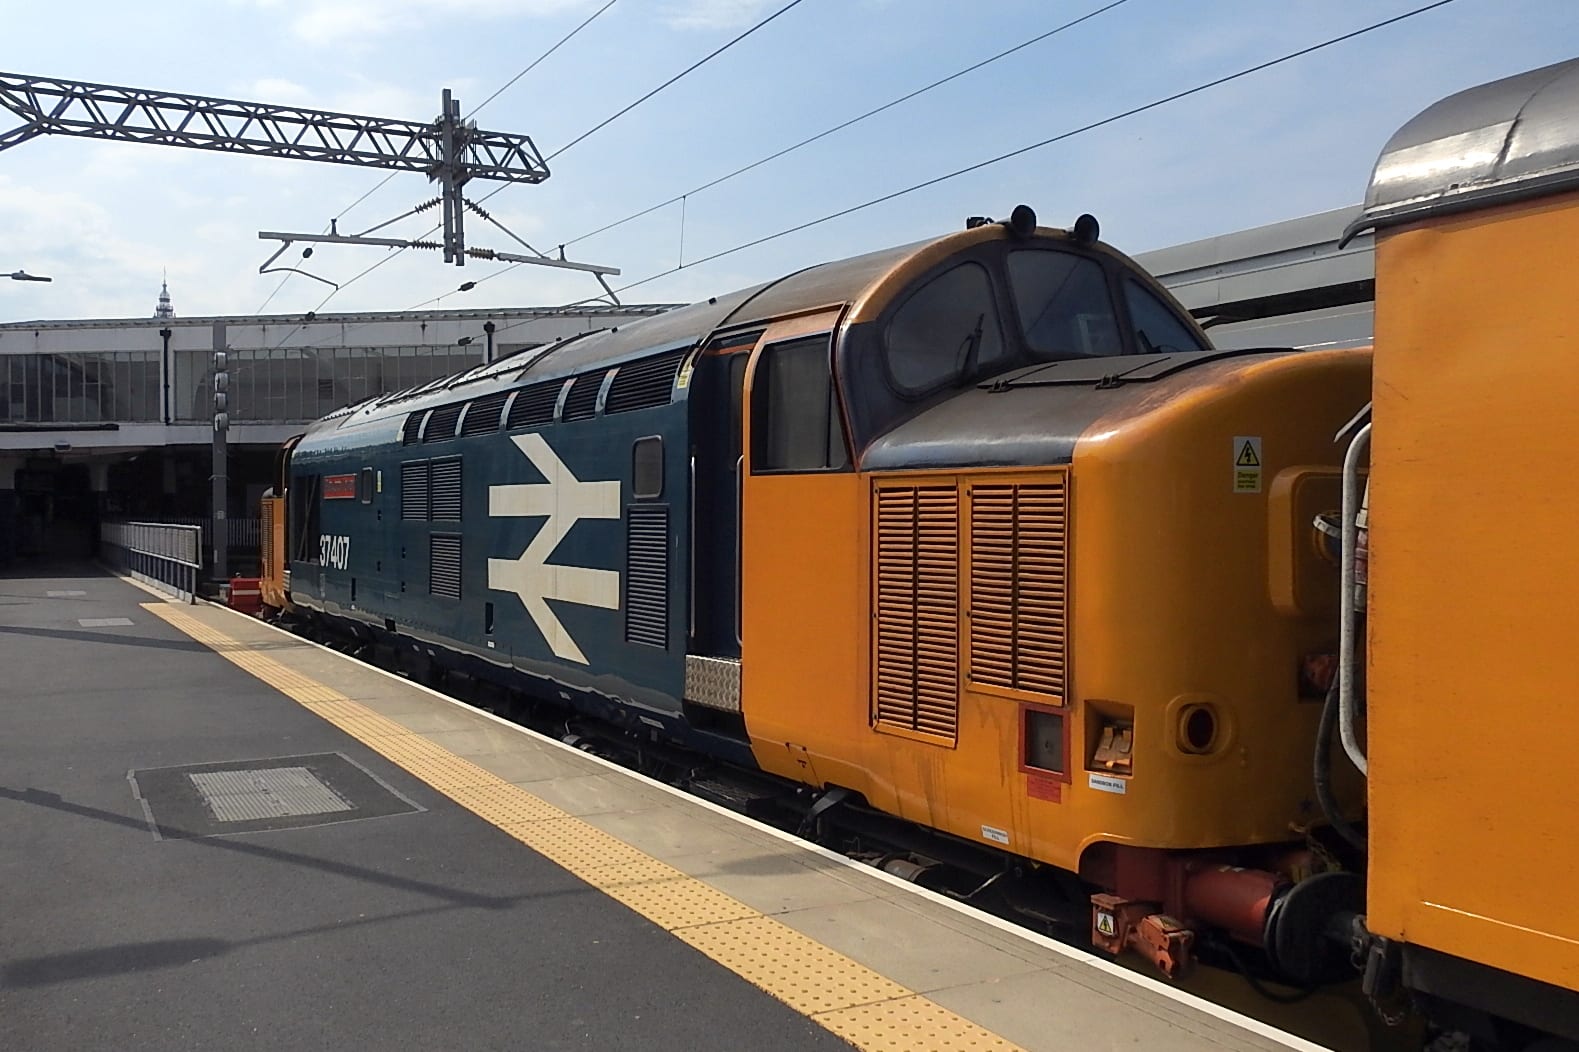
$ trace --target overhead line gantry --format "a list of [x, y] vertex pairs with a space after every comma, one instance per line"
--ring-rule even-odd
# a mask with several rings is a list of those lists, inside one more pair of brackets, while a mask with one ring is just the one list
[[[465, 247], [464, 214], [472, 205], [464, 199], [464, 186], [472, 179], [537, 184], [551, 175], [542, 155], [527, 135], [481, 130], [461, 116], [459, 102], [444, 88], [439, 116], [431, 122], [418, 122], [0, 72], [0, 108], [18, 115], [25, 123], [0, 134], [0, 152], [41, 135], [64, 135], [416, 172], [440, 184], [444, 234], [441, 245], [425, 242], [394, 242], [404, 247], [443, 248], [445, 262], [463, 266], [467, 256], [555, 265], [602, 275], [619, 273], [618, 269], [551, 259], [540, 252], [530, 258]], [[263, 232], [259, 236], [276, 239], [390, 246], [391, 240], [342, 235], [299, 235]]]

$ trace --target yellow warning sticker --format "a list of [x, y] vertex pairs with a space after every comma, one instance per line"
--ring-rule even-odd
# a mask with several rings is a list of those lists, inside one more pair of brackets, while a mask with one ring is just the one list
[[1260, 493], [1262, 488], [1262, 439], [1258, 436], [1235, 436], [1233, 440], [1233, 493]]

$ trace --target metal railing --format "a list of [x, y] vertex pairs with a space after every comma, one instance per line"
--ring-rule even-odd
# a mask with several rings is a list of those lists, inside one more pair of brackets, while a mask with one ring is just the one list
[[[262, 520], [256, 516], [225, 519], [223, 526], [230, 570], [235, 574], [240, 566], [249, 577], [253, 571], [244, 569], [256, 562], [261, 555], [264, 532]], [[210, 517], [161, 516], [156, 519], [138, 520], [145, 524], [176, 525], [199, 527], [202, 532], [200, 555], [205, 571], [211, 571], [214, 547], [212, 530], [214, 520]]]
[[169, 592], [189, 602], [194, 602], [199, 578], [202, 571], [201, 549], [202, 533], [201, 527], [141, 522], [106, 522], [101, 525], [100, 536], [101, 555], [107, 563], [139, 580]]

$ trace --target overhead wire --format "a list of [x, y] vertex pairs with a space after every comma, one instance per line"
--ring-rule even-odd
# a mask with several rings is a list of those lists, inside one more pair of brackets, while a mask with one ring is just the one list
[[387, 255], [343, 283], [329, 293], [295, 325], [270, 349], [279, 350], [290, 337], [300, 330], [338, 293], [406, 251], [406, 246], [391, 251]]
[[[683, 202], [691, 196], [705, 191], [787, 155], [944, 85], [1092, 19], [1129, 1], [1112, 0], [1103, 6], [998, 53], [795, 143], [689, 190], [560, 244], [561, 249], [631, 222], [673, 204]], [[525, 264], [512, 263], [478, 280], [477, 285], [514, 270]], [[440, 296], [423, 303], [435, 302]]]
[[588, 26], [592, 22], [613, 6], [616, 0], [607, 0], [606, 3], [542, 54], [535, 59], [488, 97], [480, 104], [472, 108], [471, 115], [475, 116], [480, 110], [491, 102]]
[[[473, 116], [572, 39], [617, 2], [617, 0], [608, 0], [601, 7], [507, 81], [470, 111]], [[328, 233], [340, 219], [392, 180], [401, 171], [393, 170], [339, 212], [323, 232]], [[402, 248], [352, 278], [327, 296], [311, 313], [316, 313], [332, 296], [406, 249]], [[294, 274], [288, 272], [253, 314], [261, 314], [263, 310], [278, 294]], [[423, 240], [440, 228], [436, 225], [414, 240]]]
[[[709, 62], [773, 21], [802, 2], [804, 0], [791, 0], [775, 11], [677, 74], [619, 110], [550, 155], [545, 160], [553, 159], [584, 140]], [[483, 105], [493, 100], [499, 94], [582, 29], [611, 6], [614, 0], [609, 0], [606, 4], [563, 39], [555, 44], [537, 60], [530, 64], [492, 95], [485, 99]], [[315, 314], [331, 299], [340, 292], [407, 249], [399, 247], [377, 263], [367, 268], [332, 291], [308, 315]], [[485, 195], [476, 203], [480, 205], [504, 190], [510, 184], [504, 183]], [[305, 320], [287, 332], [275, 348], [279, 347], [306, 324]], [[477, 280], [476, 285], [522, 264], [515, 264]], [[436, 225], [414, 240], [423, 240], [439, 228]], [[424, 301], [420, 306], [439, 300], [452, 293], [446, 292], [440, 296]], [[581, 302], [593, 302], [603, 299], [605, 295], [598, 295]], [[364, 194], [352, 207], [369, 195]], [[472, 109], [474, 114], [481, 106]]]
[[[583, 30], [618, 1], [608, 0], [601, 7], [502, 85], [471, 111], [473, 116]], [[333, 296], [408, 249], [403, 247], [396, 250], [340, 285], [320, 302], [309, 314], [316, 314]], [[397, 170], [391, 172], [338, 213], [325, 230], [326, 234], [345, 215], [401, 173]], [[288, 271], [254, 314], [261, 314], [263, 309], [281, 290], [293, 275]], [[422, 241], [438, 230], [441, 224], [436, 224], [413, 241]], [[301, 323], [286, 334], [276, 349], [305, 324]]]
[[380, 189], [401, 172], [397, 169], [390, 172], [381, 180], [339, 212], [334, 218], [335, 223], [350, 211]]
[[1124, 4], [1129, 0], [1113, 0], [1103, 6], [991, 56], [844, 121], [750, 163], [677, 195], [563, 243], [564, 248], [618, 227], [717, 186], [859, 123], [1079, 25]]
[[[866, 201], [655, 273], [617, 287], [613, 291], [619, 294], [685, 270], [690, 269], [869, 208], [1100, 128], [1357, 38], [1446, 6], [1456, 0], [1434, 0], [1410, 10], [1154, 100], [1016, 149]], [[601, 294], [564, 303], [550, 309], [563, 310], [598, 302], [606, 297]], [[497, 328], [496, 334], [529, 323], [530, 318]], [[475, 281], [479, 285], [514, 268], [508, 267]], [[387, 258], [351, 280], [356, 280], [385, 262]]]
[[544, 161], [550, 161], [559, 156], [627, 113], [639, 106], [742, 41], [801, 3], [804, 0], [791, 0], [772, 14], [761, 20], [709, 54], [613, 114], [552, 153]]
[[[798, 5], [803, 0], [792, 0], [756, 23], [710, 53], [621, 109], [548, 156], [545, 160], [553, 159], [709, 62]], [[479, 284], [526, 264], [517, 261], [477, 280], [474, 284]], [[480, 198], [475, 204], [479, 206], [503, 191], [509, 184], [502, 184]], [[446, 292], [407, 309], [414, 309], [439, 300], [452, 293]], [[1115, 6], [1127, 0], [1116, 0], [1108, 6]], [[601, 14], [613, 0], [597, 13]], [[593, 300], [605, 298], [597, 295]]]
[[[1033, 143], [825, 215], [664, 270], [618, 287], [614, 291], [618, 294], [684, 270], [693, 268], [939, 184], [1160, 107], [1357, 38], [1449, 5], [1456, 0], [1434, 0], [1413, 9], [1194, 86]], [[595, 296], [560, 305], [553, 309], [565, 309], [593, 302], [603, 297]], [[518, 323], [495, 330], [504, 331]]]

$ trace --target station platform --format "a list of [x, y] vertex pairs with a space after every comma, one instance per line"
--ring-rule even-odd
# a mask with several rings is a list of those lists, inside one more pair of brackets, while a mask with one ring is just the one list
[[0, 577], [0, 1048], [13, 1049], [357, 1048], [428, 1049], [1314, 1049], [1323, 1047], [1080, 951], [1018, 929], [230, 610], [166, 601], [127, 581], [86, 567], [65, 576]]

